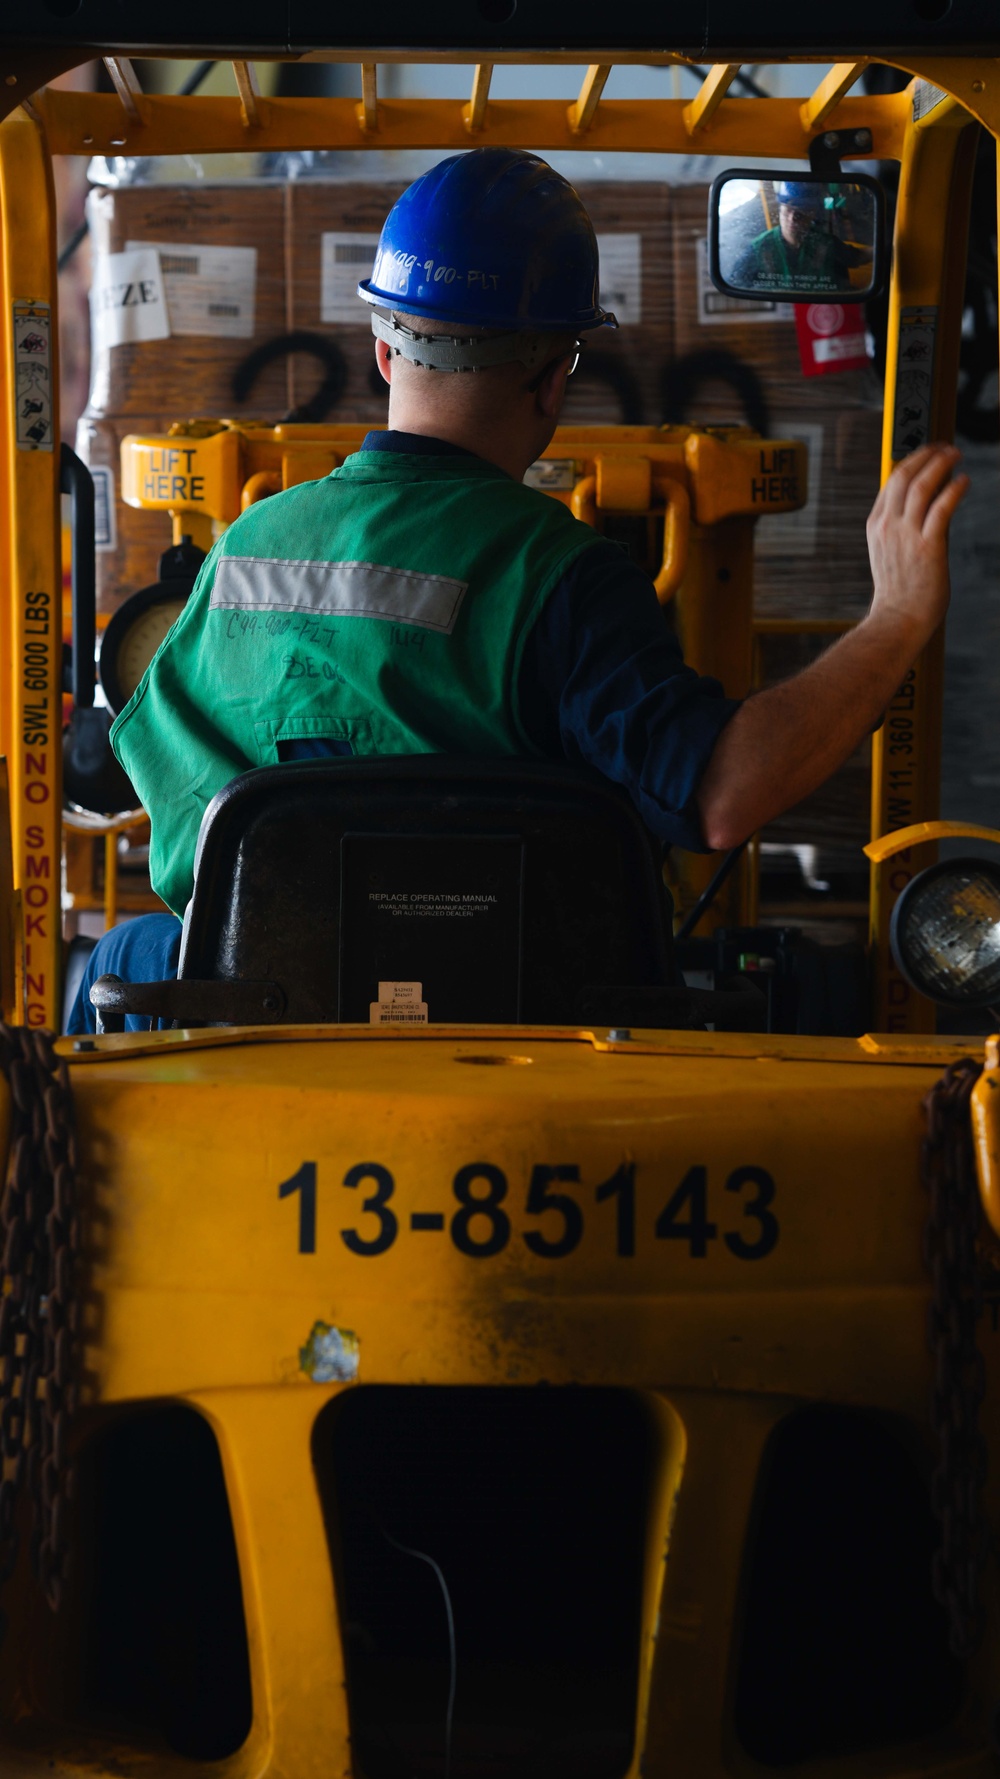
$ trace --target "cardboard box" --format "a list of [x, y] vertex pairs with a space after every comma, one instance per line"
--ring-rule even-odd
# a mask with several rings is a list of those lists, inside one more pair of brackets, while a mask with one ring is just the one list
[[[816, 868], [820, 878], [830, 871], [866, 880], [868, 867], [862, 850], [870, 837], [871, 771], [871, 742], [866, 738], [837, 772], [807, 798], [768, 825], [761, 833], [761, 841], [771, 846], [813, 846], [817, 849]], [[833, 638], [802, 635], [770, 635], [759, 640], [760, 685], [773, 685], [808, 667], [830, 644]], [[777, 868], [773, 858], [766, 863], [769, 872]], [[784, 872], [794, 871], [794, 865], [786, 860]]]
[[280, 355], [262, 368], [241, 400], [234, 380], [250, 355], [287, 335], [285, 187], [258, 182], [221, 186], [140, 185], [91, 192], [87, 206], [93, 249], [91, 386], [87, 412], [92, 414], [248, 417], [282, 420], [290, 406], [288, 360]]
[[809, 448], [809, 500], [800, 513], [765, 517], [758, 521], [755, 536], [755, 610], [758, 615], [860, 619], [868, 608], [872, 587], [866, 537], [866, 521], [879, 489], [882, 423], [882, 409], [865, 408], [830, 410], [818, 406], [809, 415], [792, 409], [775, 418], [774, 437], [800, 437]]
[[169, 513], [136, 509], [121, 501], [120, 446], [124, 435], [135, 432], [165, 433], [175, 416], [138, 416], [102, 417], [85, 414], [77, 425], [76, 452], [92, 471], [95, 483], [97, 613], [109, 617], [125, 598], [158, 579], [159, 557], [172, 543], [172, 527]]
[[[385, 423], [389, 391], [376, 371], [369, 311], [356, 294], [357, 282], [371, 273], [376, 245], [385, 217], [403, 187], [397, 182], [304, 180], [291, 183], [287, 192], [290, 251], [289, 311], [293, 330], [313, 336], [339, 356], [343, 375], [342, 391], [325, 418], [356, 422]], [[323, 363], [302, 352], [290, 362], [292, 404], [299, 409], [315, 395], [324, 372]]]

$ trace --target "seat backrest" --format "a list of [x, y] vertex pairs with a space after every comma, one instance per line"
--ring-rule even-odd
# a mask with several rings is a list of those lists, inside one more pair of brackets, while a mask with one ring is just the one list
[[598, 778], [548, 764], [421, 756], [294, 763], [251, 770], [219, 792], [204, 816], [179, 972], [181, 978], [272, 981], [285, 991], [285, 1021], [363, 1021], [406, 1015], [438, 1022], [574, 1022], [582, 989], [615, 985], [656, 988], [673, 982], [669, 926], [658, 853], [625, 795]]

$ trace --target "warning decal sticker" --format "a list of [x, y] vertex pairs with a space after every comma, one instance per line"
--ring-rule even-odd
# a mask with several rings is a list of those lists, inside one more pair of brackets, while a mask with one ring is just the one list
[[893, 458], [898, 459], [929, 442], [938, 310], [936, 306], [904, 307], [900, 314], [892, 451]]
[[378, 1000], [369, 1004], [370, 1024], [375, 1025], [390, 1023], [428, 1024], [428, 1003], [423, 999], [422, 983], [415, 981], [390, 981], [378, 982]]
[[51, 314], [49, 305], [15, 300], [13, 307], [14, 360], [15, 366], [14, 393], [17, 449], [53, 451], [52, 399]]

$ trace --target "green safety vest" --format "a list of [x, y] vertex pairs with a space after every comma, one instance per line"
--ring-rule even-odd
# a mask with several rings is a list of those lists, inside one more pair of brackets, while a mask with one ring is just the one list
[[780, 227], [776, 225], [755, 238], [751, 245], [755, 271], [758, 276], [775, 278], [790, 284], [812, 279], [825, 281], [828, 288], [838, 288], [840, 279], [846, 275], [847, 257], [843, 245], [827, 231], [813, 228], [806, 233], [798, 249], [790, 249], [781, 233]]
[[203, 813], [216, 792], [249, 767], [275, 763], [281, 740], [343, 739], [356, 755], [439, 753], [499, 756], [537, 754], [521, 720], [516, 685], [525, 641], [551, 591], [574, 558], [597, 541], [595, 533], [550, 497], [527, 488], [481, 458], [371, 451], [357, 452], [323, 481], [301, 485], [251, 507], [225, 532], [203, 565], [189, 600], [112, 729], [112, 745], [152, 820], [150, 871], [153, 888], [179, 914], [191, 895], [196, 842]]

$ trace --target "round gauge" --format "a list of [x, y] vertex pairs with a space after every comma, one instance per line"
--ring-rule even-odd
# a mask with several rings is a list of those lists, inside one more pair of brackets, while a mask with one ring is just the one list
[[158, 582], [131, 595], [112, 616], [102, 638], [99, 666], [100, 681], [112, 712], [117, 716], [132, 696], [154, 655], [183, 609], [192, 583], [175, 580]]

